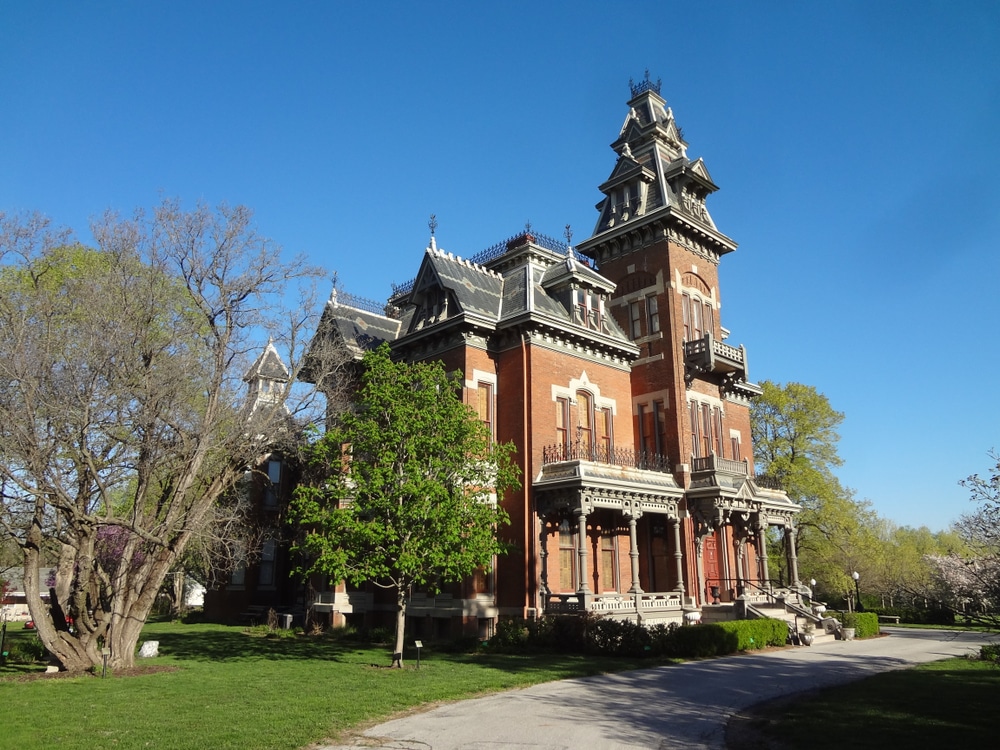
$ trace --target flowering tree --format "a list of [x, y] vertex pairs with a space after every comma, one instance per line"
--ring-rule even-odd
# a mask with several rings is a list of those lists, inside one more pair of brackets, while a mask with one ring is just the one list
[[1000, 628], [1000, 454], [991, 451], [990, 456], [994, 464], [988, 477], [975, 474], [960, 482], [971, 493], [971, 499], [979, 504], [974, 512], [962, 516], [955, 526], [955, 530], [966, 544], [968, 551], [964, 556], [956, 554], [932, 556], [928, 558], [934, 566], [937, 578], [946, 600], [956, 609], [962, 611], [971, 619]]
[[[289, 423], [285, 406], [257, 412], [249, 424], [242, 375], [261, 347], [260, 335], [272, 332], [295, 376], [303, 329], [311, 327], [301, 313], [315, 306], [297, 303], [282, 313], [286, 284], [316, 276], [301, 260], [284, 261], [277, 246], [256, 232], [246, 207], [183, 208], [169, 199], [150, 212], [125, 218], [109, 213], [91, 226], [97, 248], [80, 247], [38, 215], [0, 216], [0, 522], [23, 556], [25, 594], [41, 640], [65, 669], [78, 670], [102, 663], [101, 648], [109, 648], [111, 667], [131, 666], [140, 632], [164, 579], [217, 504]], [[39, 566], [57, 560], [52, 608], [43, 601]], [[74, 620], [74, 632], [63, 629], [58, 610]]]

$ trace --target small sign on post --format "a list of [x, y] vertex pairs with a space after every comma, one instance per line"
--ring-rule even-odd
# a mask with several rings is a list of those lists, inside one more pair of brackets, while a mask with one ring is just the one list
[[108, 659], [111, 653], [111, 648], [104, 647], [101, 652], [102, 654], [103, 663], [102, 678], [106, 677]]
[[419, 671], [420, 665], [420, 650], [422, 647], [422, 641], [416, 639], [415, 644], [417, 655], [417, 668]]

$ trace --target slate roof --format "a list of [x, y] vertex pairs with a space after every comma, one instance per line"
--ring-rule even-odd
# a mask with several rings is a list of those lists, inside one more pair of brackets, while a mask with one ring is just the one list
[[265, 348], [248, 370], [244, 377], [244, 381], [248, 382], [258, 378], [286, 383], [290, 377], [290, 372], [281, 359], [272, 342], [270, 340]]
[[347, 304], [339, 302], [335, 293], [327, 303], [319, 327], [320, 331], [336, 334], [348, 348], [354, 358], [359, 358], [367, 351], [378, 347], [381, 343], [395, 341], [399, 334], [401, 321], [350, 304], [350, 297]]

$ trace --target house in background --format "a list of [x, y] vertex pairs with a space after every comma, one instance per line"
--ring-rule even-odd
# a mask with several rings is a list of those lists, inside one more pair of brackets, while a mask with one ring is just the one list
[[[203, 600], [205, 615], [209, 620], [266, 622], [268, 610], [274, 609], [277, 614], [304, 613], [307, 597], [307, 586], [294, 571], [295, 563], [290, 548], [296, 531], [287, 524], [286, 513], [291, 493], [298, 480], [297, 463], [281, 451], [282, 436], [276, 433], [271, 451], [261, 456], [256, 466], [248, 467], [235, 491], [239, 495], [233, 502], [246, 506], [247, 548], [236, 552], [237, 559], [221, 564], [231, 569], [208, 581]], [[248, 389], [246, 417], [249, 430], [274, 430], [274, 422], [270, 417], [271, 410], [280, 409], [287, 416], [283, 398], [291, 374], [270, 341], [243, 377]], [[296, 429], [290, 419], [279, 419], [279, 429]], [[266, 414], [267, 428], [260, 426], [261, 416]]]
[[[489, 634], [497, 618], [586, 611], [650, 624], [678, 622], [706, 611], [730, 617], [758, 604], [797, 601], [799, 584], [793, 543], [783, 566], [791, 575], [782, 587], [772, 582], [768, 529], [776, 526], [793, 542], [798, 507], [767, 478], [754, 476], [748, 403], [761, 391], [748, 378], [746, 349], [727, 342], [729, 332], [722, 324], [718, 265], [737, 245], [718, 230], [705, 202], [716, 188], [702, 159], [691, 159], [672, 112], [649, 77], [632, 88], [625, 121], [612, 146], [617, 160], [601, 191], [595, 233], [575, 248], [529, 229], [466, 260], [439, 248], [434, 231], [412, 282], [396, 287], [387, 303], [373, 303], [339, 293], [330, 298], [315, 338], [318, 344], [340, 343], [356, 354], [387, 340], [396, 356], [411, 361], [438, 360], [464, 376], [464, 396], [497, 441], [515, 443], [524, 488], [501, 499], [512, 523], [500, 532], [518, 551], [499, 558], [492, 573], [476, 576], [438, 596], [415, 594], [407, 608], [416, 635]], [[343, 585], [311, 595], [311, 608], [336, 624], [348, 621], [373, 624], [394, 614], [394, 604], [365, 589], [350, 592]]]

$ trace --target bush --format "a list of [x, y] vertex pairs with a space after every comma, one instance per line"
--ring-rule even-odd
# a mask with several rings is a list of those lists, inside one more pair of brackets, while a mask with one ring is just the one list
[[736, 633], [723, 627], [719, 624], [702, 624], [704, 625], [688, 626], [677, 628], [672, 635], [666, 655], [678, 658], [702, 658], [711, 657], [733, 653], [737, 651], [738, 637]]
[[783, 620], [769, 619], [740, 620], [720, 623], [721, 627], [737, 635], [737, 650], [742, 651], [761, 649], [768, 646], [782, 646], [786, 644], [788, 633], [788, 626]]
[[855, 636], [858, 638], [864, 638], [878, 635], [880, 631], [878, 619], [878, 615], [874, 612], [863, 612], [854, 614], [855, 620]]
[[37, 634], [32, 634], [31, 637], [10, 638], [7, 642], [8, 653], [7, 662], [14, 664], [33, 664], [46, 662], [50, 656]]
[[602, 654], [616, 656], [641, 656], [648, 655], [652, 650], [650, 630], [640, 624], [629, 620], [616, 620], [603, 618], [596, 621], [589, 630], [589, 646], [591, 651]]
[[1000, 666], [1000, 644], [995, 643], [993, 644], [987, 644], [980, 647], [979, 660], [991, 662], [992, 664]]
[[517, 653], [525, 650], [529, 640], [529, 629], [522, 620], [498, 620], [493, 635], [486, 644], [487, 649], [500, 653]]
[[955, 623], [955, 611], [944, 607], [934, 607], [926, 609], [919, 609], [907, 607], [879, 607], [866, 610], [879, 615], [898, 616], [901, 623], [951, 625]]

